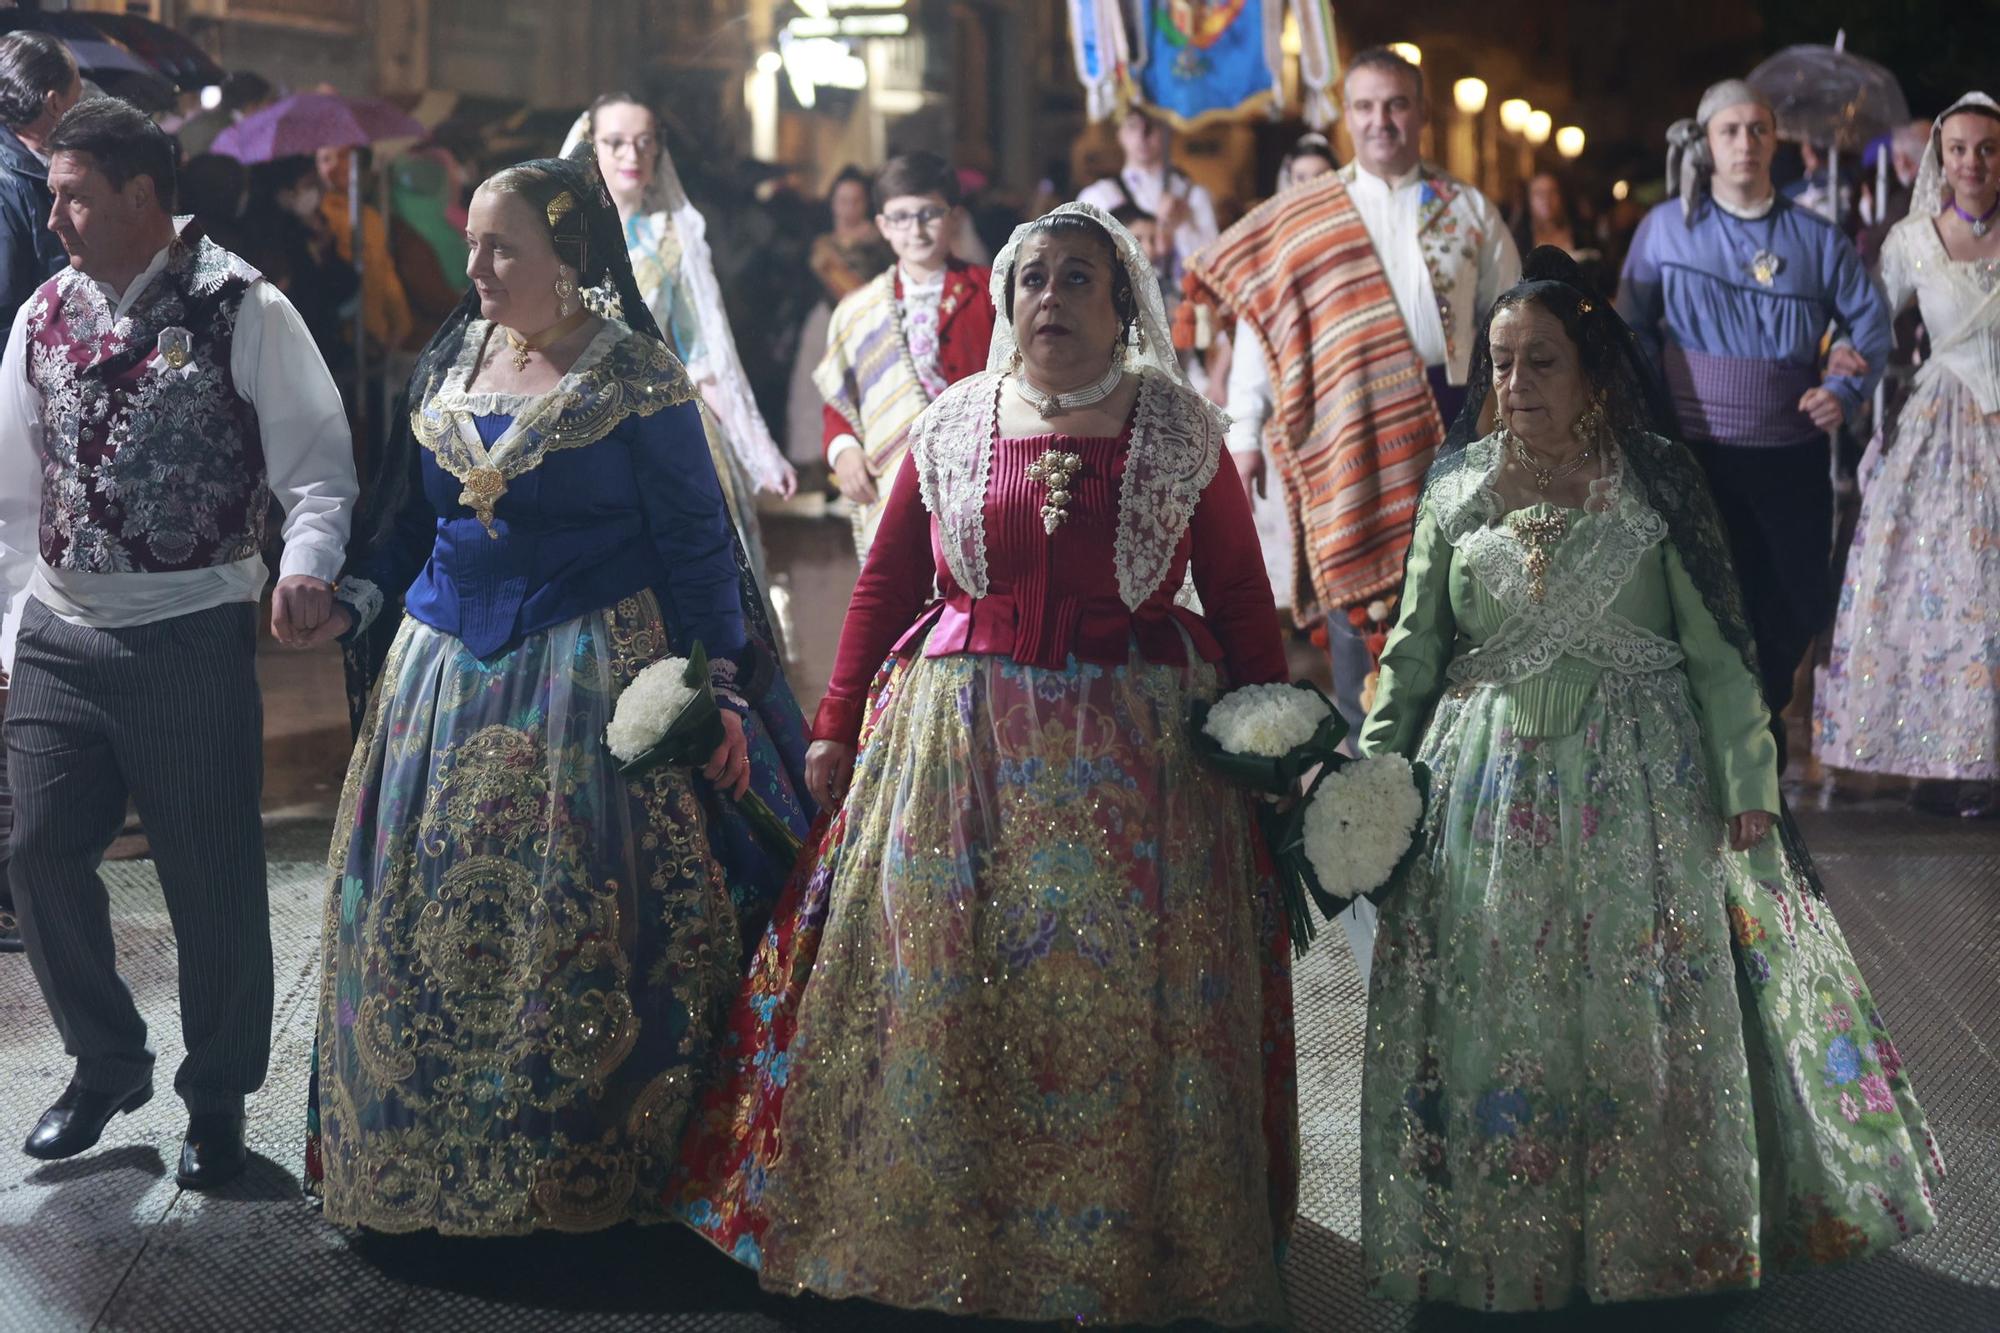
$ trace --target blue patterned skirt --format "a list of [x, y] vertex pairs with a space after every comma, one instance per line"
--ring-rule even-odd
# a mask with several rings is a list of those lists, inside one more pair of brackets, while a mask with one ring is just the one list
[[[742, 972], [745, 942], [756, 940], [788, 869], [758, 847], [745, 822], [698, 774], [669, 766], [628, 781], [602, 741], [619, 692], [642, 668], [672, 651], [656, 600], [647, 592], [544, 632], [493, 659], [477, 659], [455, 638], [412, 620], [398, 634], [345, 782], [330, 858], [306, 1177], [333, 1222], [379, 1230], [495, 1235], [546, 1229], [578, 1231], [664, 1216], [658, 1203], [687, 1113]], [[803, 834], [803, 720], [780, 675], [747, 723], [755, 789]]]

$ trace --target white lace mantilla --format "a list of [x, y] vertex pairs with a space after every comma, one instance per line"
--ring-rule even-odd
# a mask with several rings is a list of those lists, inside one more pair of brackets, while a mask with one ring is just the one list
[[1587, 515], [1555, 551], [1542, 602], [1532, 599], [1524, 545], [1504, 524], [1504, 504], [1491, 483], [1502, 457], [1498, 434], [1469, 445], [1464, 466], [1443, 484], [1433, 501], [1441, 534], [1460, 552], [1475, 578], [1508, 612], [1499, 630], [1476, 648], [1457, 657], [1447, 668], [1448, 678], [1459, 684], [1512, 684], [1547, 671], [1562, 656], [1573, 656], [1622, 675], [1640, 675], [1675, 668], [1685, 660], [1680, 644], [1638, 626], [1610, 609], [1644, 556], [1667, 535], [1666, 523], [1633, 486], [1623, 454], [1617, 454], [1615, 496], [1607, 513]]
[[[1164, 374], [1144, 371], [1120, 492], [1115, 558], [1121, 600], [1134, 611], [1159, 592], [1199, 500], [1220, 462], [1228, 418], [1214, 405]], [[984, 515], [1005, 372], [985, 371], [958, 382], [937, 399], [918, 422], [912, 439], [923, 503], [940, 524], [946, 561], [959, 585], [975, 599], [987, 595], [989, 584]]]

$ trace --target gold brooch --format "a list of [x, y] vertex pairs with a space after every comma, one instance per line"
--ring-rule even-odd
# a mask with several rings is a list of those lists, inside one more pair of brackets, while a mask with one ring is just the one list
[[1545, 597], [1547, 576], [1552, 566], [1554, 554], [1567, 532], [1567, 516], [1558, 510], [1545, 515], [1531, 516], [1524, 511], [1516, 511], [1508, 516], [1508, 525], [1526, 550], [1525, 567], [1529, 577], [1529, 595], [1534, 602], [1541, 603]]
[[1028, 479], [1049, 486], [1046, 502], [1040, 511], [1046, 533], [1052, 535], [1067, 517], [1066, 506], [1071, 498], [1070, 486], [1081, 465], [1081, 457], [1077, 453], [1052, 449], [1043, 453], [1027, 470]]
[[508, 488], [502, 472], [490, 467], [479, 467], [471, 470], [463, 478], [459, 502], [473, 510], [491, 538], [497, 539], [498, 535], [493, 523], [494, 512], [498, 501]]

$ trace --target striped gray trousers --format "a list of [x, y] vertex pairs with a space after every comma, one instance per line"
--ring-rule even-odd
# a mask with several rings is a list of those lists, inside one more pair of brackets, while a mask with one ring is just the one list
[[141, 1016], [117, 971], [107, 892], [97, 873], [103, 854], [122, 826], [129, 795], [145, 825], [176, 937], [182, 1026], [187, 1052], [174, 1085], [192, 1113], [238, 1111], [267, 1074], [273, 1011], [273, 969], [261, 817], [262, 707], [255, 671], [256, 605], [238, 602], [145, 625], [101, 630], [68, 624], [30, 597], [22, 615], [5, 725], [8, 770], [15, 796], [9, 875], [29, 959], [82, 1086], [106, 1092], [124, 1091], [149, 1078], [154, 1058]]

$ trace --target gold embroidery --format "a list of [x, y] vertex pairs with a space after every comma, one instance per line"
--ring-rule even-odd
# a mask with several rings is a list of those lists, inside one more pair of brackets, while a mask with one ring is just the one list
[[[612, 692], [667, 649], [666, 629], [648, 592], [549, 636], [541, 655], [480, 662], [437, 631], [408, 621], [398, 637], [343, 789], [337, 850], [329, 859], [318, 1049], [324, 1212], [335, 1224], [478, 1235], [597, 1229], [626, 1218], [665, 1220], [664, 1190], [698, 1071], [736, 987], [741, 944], [729, 885], [708, 844], [701, 805], [684, 770], [662, 769], [636, 784], [604, 780], [601, 730]], [[656, 1041], [640, 1014], [663, 1022]]]
[[682, 364], [664, 344], [609, 320], [573, 370], [548, 392], [521, 405], [508, 429], [489, 449], [469, 423], [474, 415], [502, 413], [508, 406], [501, 395], [468, 392], [466, 388], [494, 326], [478, 320], [469, 325], [459, 359], [450, 370], [433, 379], [411, 417], [412, 433], [443, 470], [462, 483], [460, 502], [473, 509], [491, 535], [493, 511], [511, 481], [538, 468], [550, 452], [587, 446], [606, 436], [630, 415], [645, 416], [696, 399], [696, 391]]

